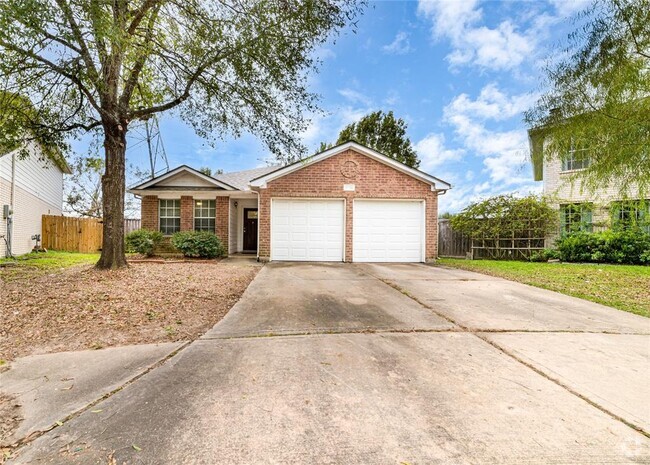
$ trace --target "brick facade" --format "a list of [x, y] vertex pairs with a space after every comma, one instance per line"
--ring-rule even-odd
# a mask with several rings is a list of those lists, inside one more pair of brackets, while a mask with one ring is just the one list
[[[260, 259], [270, 259], [270, 205], [272, 197], [331, 198], [346, 199], [345, 261], [352, 262], [353, 199], [403, 199], [426, 200], [426, 259], [435, 259], [437, 255], [437, 193], [432, 191], [430, 184], [425, 183], [351, 149], [269, 182], [266, 189], [260, 189], [259, 204], [259, 241], [258, 248]], [[351, 160], [356, 166], [356, 175], [347, 172], [342, 165]], [[344, 184], [355, 184], [355, 192], [343, 191]]]
[[230, 242], [229, 237], [229, 222], [230, 224], [229, 211], [230, 201], [229, 197], [224, 197], [220, 196], [216, 198], [215, 206], [216, 208], [215, 233], [227, 248]]
[[[215, 234], [227, 244], [229, 239], [229, 197], [220, 196], [215, 199], [216, 214], [215, 225]], [[141, 202], [141, 207], [142, 229], [159, 230], [159, 200], [157, 196], [143, 196]], [[194, 229], [194, 198], [191, 196], [181, 196], [181, 231], [190, 231]]]
[[189, 196], [181, 196], [180, 201], [180, 216], [181, 214], [180, 229], [182, 231], [192, 231], [194, 228], [194, 201], [193, 197]]
[[159, 202], [157, 196], [143, 196], [141, 202], [141, 228], [156, 231], [159, 229]]

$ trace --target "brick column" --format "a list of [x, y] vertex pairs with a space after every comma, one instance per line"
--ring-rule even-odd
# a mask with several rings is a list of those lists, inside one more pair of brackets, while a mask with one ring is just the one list
[[193, 197], [189, 196], [181, 196], [180, 205], [181, 213], [181, 218], [180, 231], [190, 231], [194, 230], [194, 201]]
[[141, 228], [155, 231], [159, 230], [159, 202], [157, 196], [143, 196], [141, 200]]
[[266, 261], [270, 260], [270, 195], [268, 189], [261, 189], [259, 194], [258, 209], [258, 255], [261, 261]]
[[229, 209], [230, 201], [229, 197], [221, 196], [216, 197], [215, 208], [216, 206], [215, 233], [222, 243], [227, 247], [229, 246]]

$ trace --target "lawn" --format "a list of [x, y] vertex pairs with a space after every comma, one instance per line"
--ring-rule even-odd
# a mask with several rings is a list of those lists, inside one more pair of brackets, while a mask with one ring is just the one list
[[650, 266], [559, 263], [539, 263], [510, 261], [447, 259], [439, 259], [440, 265], [473, 271], [503, 278], [581, 298], [640, 315], [650, 317]]
[[6, 258], [0, 259], [0, 268], [2, 270], [2, 277], [6, 279], [27, 274], [42, 274], [42, 272], [56, 271], [78, 265], [95, 264], [99, 258], [99, 253], [93, 253], [91, 254], [51, 251], [44, 253], [31, 253], [19, 256], [14, 259]]
[[[23, 256], [8, 266], [0, 266], [0, 285], [2, 292], [0, 313], [0, 360], [8, 361], [24, 355], [71, 350], [94, 349], [110, 346], [196, 339], [219, 321], [239, 298], [259, 270], [258, 266], [231, 265], [214, 260], [153, 263], [134, 263], [127, 269], [101, 271], [93, 267], [99, 255], [58, 252], [48, 252], [44, 254]], [[0, 265], [6, 265], [7, 260], [1, 260]]]

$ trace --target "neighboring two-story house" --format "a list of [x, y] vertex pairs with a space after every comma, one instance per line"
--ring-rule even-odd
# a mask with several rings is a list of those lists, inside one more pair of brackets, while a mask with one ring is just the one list
[[7, 257], [10, 253], [16, 256], [30, 252], [35, 244], [32, 236], [41, 234], [42, 214], [61, 215], [63, 200], [63, 174], [71, 172], [63, 157], [45, 154], [38, 143], [32, 141], [27, 147], [28, 156], [22, 156], [20, 149], [4, 153], [0, 152], [0, 257]]
[[559, 234], [582, 230], [592, 232], [617, 227], [628, 227], [637, 224], [650, 233], [650, 200], [641, 197], [637, 188], [630, 189], [625, 197], [621, 193], [615, 181], [593, 192], [584, 188], [579, 175], [581, 171], [589, 166], [590, 159], [584, 151], [576, 150], [563, 157], [549, 159], [543, 156], [543, 137], [533, 129], [529, 133], [530, 150], [535, 181], [543, 181], [543, 192], [554, 204], [560, 213]]

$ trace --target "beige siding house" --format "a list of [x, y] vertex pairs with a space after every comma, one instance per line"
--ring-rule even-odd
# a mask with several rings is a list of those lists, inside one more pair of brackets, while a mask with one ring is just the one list
[[588, 157], [584, 157], [578, 150], [564, 159], [555, 158], [551, 159], [543, 158], [541, 149], [543, 141], [536, 140], [534, 132], [530, 135], [531, 155], [535, 180], [543, 182], [543, 194], [551, 199], [560, 215], [560, 223], [559, 234], [579, 230], [592, 232], [611, 228], [616, 225], [640, 224], [650, 232], [650, 202], [641, 196], [638, 189], [634, 187], [624, 197], [620, 192], [615, 182], [592, 192], [584, 187], [579, 177], [580, 171], [586, 168], [590, 162]]
[[7, 257], [10, 251], [15, 256], [30, 252], [35, 244], [31, 236], [41, 234], [41, 220], [43, 214], [62, 215], [63, 191], [63, 173], [69, 173], [69, 169], [62, 160], [57, 163], [46, 157], [38, 144], [34, 143], [28, 146], [29, 157], [21, 157], [18, 150], [0, 155], [0, 257]]

